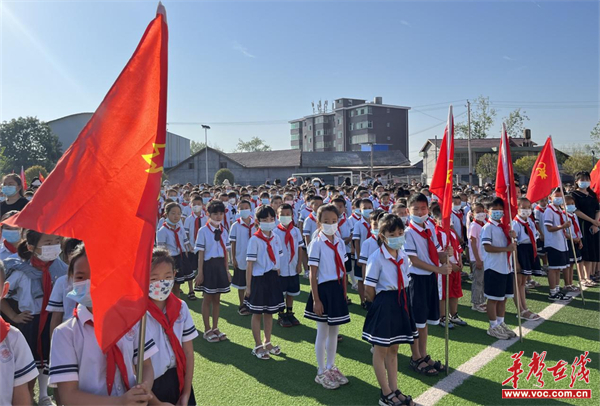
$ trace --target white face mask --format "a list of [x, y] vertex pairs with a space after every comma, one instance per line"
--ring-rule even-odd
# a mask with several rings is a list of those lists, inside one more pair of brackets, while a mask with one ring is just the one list
[[287, 227], [292, 221], [293, 220], [292, 216], [280, 216], [279, 218], [280, 222], [282, 225]]
[[480, 213], [476, 213], [474, 217], [475, 217], [475, 220], [482, 222], [486, 220], [486, 213], [482, 212]]
[[268, 232], [272, 231], [275, 227], [275, 222], [265, 222], [261, 221], [259, 225], [259, 228], [264, 232]]
[[47, 262], [53, 261], [57, 259], [62, 251], [60, 244], [55, 244], [57, 245], [52, 245], [42, 246], [41, 249], [41, 254], [36, 254], [38, 258], [42, 261]]
[[165, 301], [170, 295], [174, 285], [174, 280], [172, 279], [170, 280], [161, 280], [150, 282], [149, 289], [149, 297], [154, 300], [161, 301]]
[[338, 230], [338, 224], [336, 223], [332, 224], [322, 224], [321, 226], [322, 230], [325, 235], [330, 236], [334, 235]]
[[532, 212], [532, 210], [530, 209], [519, 209], [519, 214], [521, 217], [526, 218], [530, 216]]
[[231, 205], [235, 205], [236, 203], [236, 199], [234, 198], [230, 198], [229, 200], [229, 204]]
[[197, 214], [201, 212], [202, 210], [202, 206], [200, 205], [196, 205], [192, 207], [193, 212]]
[[219, 221], [213, 220], [211, 218], [210, 223], [213, 227], [219, 227], [221, 225], [222, 221]]

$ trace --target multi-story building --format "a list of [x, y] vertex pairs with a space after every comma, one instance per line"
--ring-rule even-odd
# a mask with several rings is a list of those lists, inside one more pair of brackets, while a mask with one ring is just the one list
[[408, 121], [408, 111], [410, 107], [383, 104], [381, 97], [376, 97], [372, 103], [362, 99], [341, 98], [334, 101], [331, 111], [325, 111], [298, 119], [290, 121], [291, 127], [291, 148], [307, 152], [342, 151], [358, 151], [368, 149], [374, 145], [373, 149], [394, 150], [399, 150], [407, 157], [409, 152]]

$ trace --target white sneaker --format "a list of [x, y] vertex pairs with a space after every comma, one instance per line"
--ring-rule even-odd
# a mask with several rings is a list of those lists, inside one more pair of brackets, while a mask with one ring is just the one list
[[50, 396], [44, 396], [39, 399], [38, 406], [56, 406], [56, 404], [55, 404]]
[[344, 385], [348, 383], [349, 383], [349, 381], [339, 370], [336, 366], [333, 366], [329, 371], [331, 375], [334, 379], [339, 385]]
[[510, 338], [509, 337], [504, 331], [500, 325], [495, 326], [497, 327], [491, 327], [487, 330], [487, 334], [490, 336], [500, 339], [504, 340], [508, 340]]
[[331, 389], [331, 390], [339, 388], [340, 384], [334, 378], [329, 370], [328, 370], [323, 373], [316, 376], [315, 378], [315, 382], [322, 385], [325, 389]]
[[507, 335], [511, 338], [513, 338], [517, 337], [517, 334], [512, 331], [503, 321], [499, 326], [502, 328], [506, 335]]

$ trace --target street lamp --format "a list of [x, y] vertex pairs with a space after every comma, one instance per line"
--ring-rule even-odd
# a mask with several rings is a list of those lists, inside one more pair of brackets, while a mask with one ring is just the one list
[[207, 130], [210, 129], [210, 126], [206, 125], [202, 125], [202, 127], [205, 131], [205, 160], [206, 168], [205, 166], [206, 171], [205, 176], [205, 182], [207, 185], [207, 187], [209, 183], [208, 180], [208, 151], [207, 134]]

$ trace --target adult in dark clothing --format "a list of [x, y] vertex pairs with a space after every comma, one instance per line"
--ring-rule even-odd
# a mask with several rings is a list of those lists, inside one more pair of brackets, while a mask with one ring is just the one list
[[592, 276], [598, 269], [600, 258], [600, 205], [598, 201], [597, 196], [590, 187], [590, 172], [582, 171], [576, 174], [576, 182], [577, 188], [571, 194], [573, 197], [577, 209], [575, 212], [580, 220], [580, 228], [583, 236], [582, 240], [583, 246], [582, 251], [582, 264], [584, 272], [583, 278], [589, 283]]
[[17, 211], [21, 211], [29, 201], [24, 196], [23, 184], [19, 175], [15, 174], [10, 174], [3, 177], [2, 192], [6, 199], [0, 203], [0, 217], [6, 213], [13, 210]]

